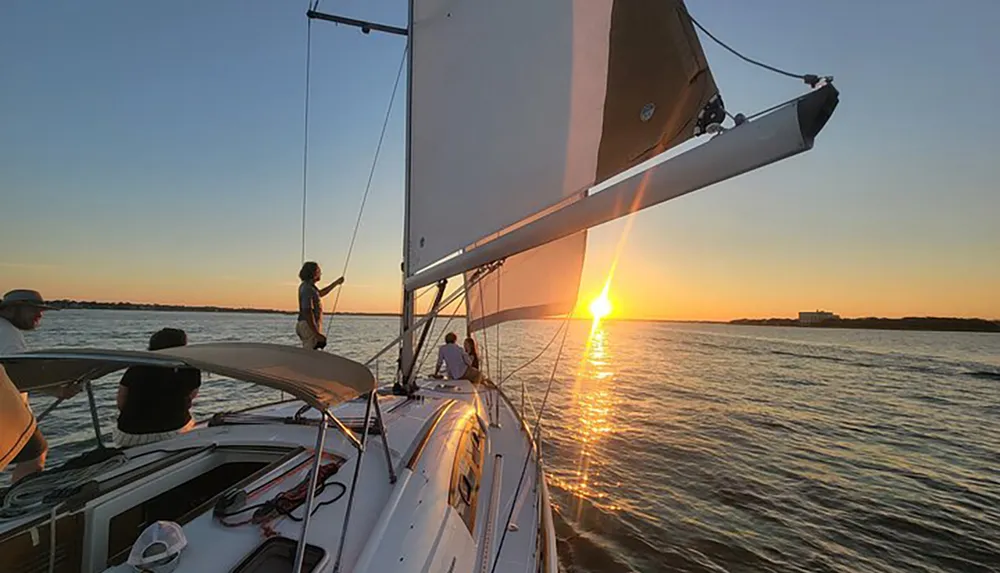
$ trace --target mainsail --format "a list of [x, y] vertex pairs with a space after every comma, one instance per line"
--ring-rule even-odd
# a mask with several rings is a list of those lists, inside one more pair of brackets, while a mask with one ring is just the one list
[[[722, 120], [722, 102], [697, 37], [681, 0], [514, 0], [458, 3], [446, 0], [414, 0], [410, 38], [412, 57], [410, 134], [411, 139], [407, 251], [411, 276], [458, 250], [474, 251], [551, 211], [586, 197], [586, 189], [696, 135], [706, 124]], [[566, 313], [575, 303], [586, 245], [585, 228], [507, 258], [502, 267], [470, 290], [467, 306], [472, 330], [510, 319]]]

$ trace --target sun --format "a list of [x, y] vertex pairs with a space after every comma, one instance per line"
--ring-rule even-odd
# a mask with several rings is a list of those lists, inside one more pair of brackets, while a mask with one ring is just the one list
[[608, 297], [609, 284], [610, 280], [605, 285], [602, 291], [589, 305], [589, 310], [595, 322], [595, 323], [608, 316], [612, 311], [612, 305]]

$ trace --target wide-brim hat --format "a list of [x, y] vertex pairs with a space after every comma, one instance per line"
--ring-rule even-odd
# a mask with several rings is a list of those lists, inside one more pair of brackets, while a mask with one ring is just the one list
[[0, 308], [16, 305], [20, 305], [29, 306], [45, 310], [58, 310], [56, 307], [46, 304], [40, 293], [38, 291], [27, 289], [15, 289], [6, 293], [0, 301]]

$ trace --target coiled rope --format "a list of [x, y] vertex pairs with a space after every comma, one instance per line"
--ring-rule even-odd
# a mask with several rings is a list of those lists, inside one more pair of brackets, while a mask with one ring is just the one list
[[17, 517], [35, 510], [40, 506], [62, 500], [73, 495], [82, 486], [96, 477], [107, 473], [125, 465], [129, 458], [123, 453], [118, 453], [108, 458], [84, 467], [40, 473], [22, 480], [10, 487], [4, 496], [0, 514], [0, 519]]

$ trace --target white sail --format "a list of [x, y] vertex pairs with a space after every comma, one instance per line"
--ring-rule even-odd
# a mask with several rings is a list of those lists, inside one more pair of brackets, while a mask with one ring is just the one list
[[[414, 0], [411, 36], [412, 62], [410, 188], [408, 254], [411, 274], [489, 235], [498, 232], [592, 184], [601, 129], [605, 65], [586, 65], [606, 52], [611, 0], [558, 1], [509, 0], [502, 2], [454, 2], [446, 0]], [[574, 39], [590, 42], [576, 47]], [[575, 52], [590, 51], [591, 59]], [[588, 26], [598, 32], [586, 35]]]
[[[721, 118], [721, 102], [697, 38], [679, 0], [566, 0], [451, 3], [443, 0], [415, 0], [411, 32], [412, 60], [411, 139], [407, 266], [412, 276], [455, 251], [479, 248], [568, 197], [581, 196], [589, 187], [695, 135], [700, 125]], [[495, 280], [492, 311], [480, 300], [466, 305], [474, 326], [489, 323], [491, 315], [525, 318], [573, 307], [586, 243], [582, 228], [576, 238], [563, 237], [557, 245], [538, 245], [534, 252], [507, 259], [498, 277], [490, 277], [477, 289], [489, 290]], [[543, 282], [535, 269], [546, 270]]]
[[580, 232], [514, 256], [507, 260], [501, 267], [478, 282], [469, 290], [466, 302], [468, 330], [474, 332], [503, 322], [569, 314], [575, 306], [586, 249], [586, 232]]
[[[466, 301], [467, 326], [470, 333], [505, 321], [529, 319], [569, 313], [575, 305], [586, 249], [586, 231], [584, 230], [513, 256], [505, 261], [498, 269], [475, 281], [474, 287], [469, 289]], [[551, 213], [586, 196], [581, 192], [496, 235], [488, 237], [465, 251], [470, 252]], [[471, 271], [465, 276], [466, 284], [472, 284]]]

